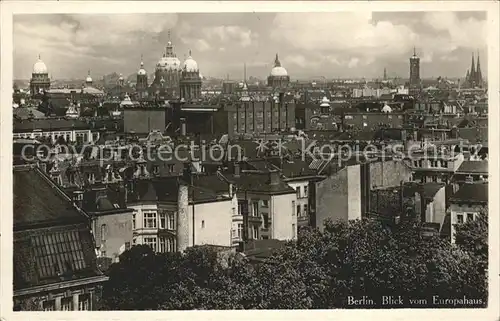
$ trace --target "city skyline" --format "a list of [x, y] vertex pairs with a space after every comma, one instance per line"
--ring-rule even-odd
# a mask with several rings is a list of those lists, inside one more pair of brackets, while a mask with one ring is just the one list
[[[31, 77], [32, 67], [39, 55], [48, 67], [50, 76], [55, 79], [84, 78], [89, 70], [95, 79], [105, 74], [116, 72], [127, 76], [139, 70], [142, 55], [145, 69], [151, 74], [162, 55], [169, 39], [173, 42], [177, 56], [183, 62], [190, 49], [204, 76], [221, 78], [242, 79], [244, 63], [247, 69], [247, 76], [266, 77], [273, 66], [276, 52], [292, 79], [325, 78], [382, 78], [385, 67], [388, 77], [408, 77], [409, 59], [415, 46], [421, 61], [421, 78], [438, 76], [463, 77], [470, 65], [471, 55], [480, 56], [484, 75], [487, 76], [486, 33], [486, 12], [378, 12], [368, 13], [338, 12], [331, 13], [235, 13], [199, 14], [63, 15], [59, 14], [41, 15], [20, 15], [14, 17], [14, 79], [27, 79]], [[109, 33], [98, 32], [107, 27]]]

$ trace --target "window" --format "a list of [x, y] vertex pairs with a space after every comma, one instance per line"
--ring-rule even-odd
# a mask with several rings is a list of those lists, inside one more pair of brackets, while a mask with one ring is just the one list
[[156, 212], [144, 212], [144, 228], [156, 228], [157, 226]]
[[161, 229], [165, 229], [166, 227], [167, 222], [166, 219], [166, 213], [164, 212], [160, 212], [159, 215], [159, 228]]
[[256, 226], [252, 226], [252, 236], [254, 240], [258, 240], [259, 239], [258, 234], [258, 227]]
[[55, 311], [55, 300], [47, 300], [49, 301], [44, 301], [42, 305], [44, 311]]
[[262, 207], [268, 208], [269, 206], [268, 200], [262, 200]]
[[238, 224], [238, 231], [237, 233], [238, 239], [242, 239], [243, 233], [243, 224]]
[[132, 227], [134, 231], [136, 228], [136, 214], [135, 212], [132, 216]]
[[304, 204], [303, 207], [303, 216], [307, 216], [308, 214], [308, 204]]
[[203, 219], [201, 223], [201, 228], [205, 228], [205, 222]]
[[297, 199], [301, 197], [300, 190], [300, 186], [297, 186], [296, 191], [296, 197]]
[[72, 297], [68, 298], [62, 298], [61, 301], [61, 310], [64, 311], [72, 311], [73, 309], [73, 301]]
[[467, 213], [467, 221], [473, 221], [474, 219], [474, 213]]
[[78, 310], [81, 311], [87, 311], [91, 310], [90, 305], [90, 295], [88, 294], [82, 294], [84, 295], [79, 295]]
[[463, 215], [461, 214], [457, 214], [457, 222], [458, 224], [462, 224], [464, 221]]
[[259, 203], [258, 201], [254, 201], [252, 204], [252, 215], [255, 216], [259, 216]]
[[234, 207], [232, 207], [232, 215], [235, 216], [236, 214], [236, 208]]
[[292, 216], [296, 214], [295, 211], [295, 201], [292, 201]]
[[151, 247], [155, 253], [157, 251], [156, 246], [157, 241], [156, 237], [148, 237], [144, 238], [144, 244]]
[[176, 230], [176, 225], [175, 220], [176, 212], [168, 212], [167, 215], [168, 220], [168, 224], [167, 228], [170, 230]]
[[231, 233], [233, 239], [237, 237], [237, 232], [234, 228], [233, 230], [232, 228]]
[[266, 213], [264, 214], [263, 215], [263, 222], [264, 228], [267, 228], [265, 229], [269, 228], [269, 217], [267, 213]]
[[292, 235], [294, 239], [296, 236], [296, 225], [294, 224], [292, 224]]
[[159, 167], [158, 165], [154, 165], [153, 168], [153, 174], [157, 174], [155, 175], [159, 174]]
[[301, 204], [297, 205], [297, 211], [296, 209], [297, 216], [301, 216], [301, 205], [299, 205]]
[[303, 192], [304, 198], [306, 198], [308, 197], [308, 186], [304, 186], [303, 188], [304, 190], [304, 194]]
[[106, 224], [102, 224], [101, 227], [101, 240], [104, 241], [107, 239], [107, 226]]

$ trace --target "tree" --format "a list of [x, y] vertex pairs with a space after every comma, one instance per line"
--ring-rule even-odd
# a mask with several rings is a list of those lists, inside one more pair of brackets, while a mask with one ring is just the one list
[[486, 272], [488, 267], [488, 210], [486, 209], [479, 214], [475, 220], [468, 220], [463, 224], [456, 225], [455, 241], [456, 245], [473, 256], [474, 258], [478, 260], [480, 271]]
[[[479, 299], [477, 306], [484, 306], [487, 300], [487, 286], [485, 274], [477, 267], [476, 258], [484, 256], [484, 247], [471, 247], [482, 234], [460, 231], [461, 239], [459, 248], [436, 236], [428, 236], [422, 232], [423, 227], [418, 222], [410, 221], [389, 225], [373, 220], [364, 219], [353, 221], [327, 221], [323, 230], [308, 228], [300, 229], [298, 241], [290, 241], [261, 263], [255, 264], [238, 254], [217, 251], [205, 246], [190, 248], [184, 253], [154, 253], [148, 246], [136, 246], [120, 256], [120, 262], [112, 265], [109, 271], [110, 279], [104, 289], [103, 296], [106, 309], [142, 310], [156, 309], [319, 309], [361, 307], [348, 305], [348, 296], [359, 298], [365, 296], [374, 300], [378, 305], [369, 307], [389, 308], [380, 304], [381, 296], [402, 296], [406, 300], [403, 306], [410, 306], [409, 299], [427, 299], [429, 307], [433, 307], [432, 296], [436, 295], [445, 298], [468, 298]], [[476, 225], [484, 228], [484, 222], [478, 221]]]

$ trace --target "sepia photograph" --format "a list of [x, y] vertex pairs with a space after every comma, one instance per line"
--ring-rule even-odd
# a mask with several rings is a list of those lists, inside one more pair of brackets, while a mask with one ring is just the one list
[[411, 6], [365, 10], [313, 11], [286, 3], [228, 12], [188, 8], [180, 2], [151, 12], [87, 11], [57, 7], [51, 13], [42, 2], [23, 12], [14, 10], [2, 24], [2, 81], [2, 130], [2, 200], [9, 199], [2, 208], [2, 281], [13, 285], [2, 297], [16, 316], [18, 311], [88, 311], [414, 309], [420, 310], [471, 309], [498, 312], [498, 279], [498, 188], [498, 135], [498, 88], [498, 40], [491, 42], [493, 19], [498, 20], [498, 3], [432, 10], [410, 10]]

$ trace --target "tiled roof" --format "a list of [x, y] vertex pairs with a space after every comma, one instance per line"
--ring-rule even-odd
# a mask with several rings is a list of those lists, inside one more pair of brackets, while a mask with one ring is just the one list
[[14, 229], [30, 226], [37, 224], [49, 224], [69, 222], [78, 222], [85, 221], [85, 216], [77, 211], [73, 206], [70, 200], [60, 191], [44, 177], [42, 173], [36, 168], [24, 168], [20, 169], [14, 169], [13, 175], [14, 215]]
[[463, 161], [459, 168], [457, 169], [457, 173], [468, 173], [487, 174], [488, 172], [488, 163], [487, 159], [482, 161]]
[[48, 228], [15, 232], [14, 237], [14, 291], [35, 286], [44, 285], [83, 278], [101, 275], [96, 265], [93, 238], [86, 223], [80, 224], [55, 226]]
[[478, 184], [466, 184], [462, 185], [456, 193], [450, 198], [450, 202], [469, 202], [473, 203], [477, 202], [482, 203], [488, 203], [488, 183], [480, 183]]

